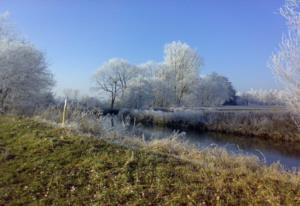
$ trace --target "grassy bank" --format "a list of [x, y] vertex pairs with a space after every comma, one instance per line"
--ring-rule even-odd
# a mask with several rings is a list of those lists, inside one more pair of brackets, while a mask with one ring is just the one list
[[140, 123], [147, 125], [153, 125], [172, 128], [175, 129], [188, 129], [200, 131], [209, 131], [248, 136], [253, 136], [277, 141], [296, 142], [300, 142], [300, 134], [297, 126], [287, 111], [274, 111], [270, 110], [264, 111], [251, 111], [235, 110], [222, 111], [214, 110], [192, 111], [185, 111], [165, 112], [149, 110], [134, 110], [124, 109], [118, 114], [122, 118], [129, 118], [131, 122]]
[[28, 119], [0, 116], [0, 205], [26, 205], [30, 204], [51, 205], [188, 205], [300, 205], [300, 174], [283, 171], [276, 165], [268, 167], [262, 165], [252, 158], [233, 157], [221, 150], [196, 152], [169, 141], [151, 142], [148, 146], [132, 149], [102, 140], [79, 136], [66, 129], [56, 128]]

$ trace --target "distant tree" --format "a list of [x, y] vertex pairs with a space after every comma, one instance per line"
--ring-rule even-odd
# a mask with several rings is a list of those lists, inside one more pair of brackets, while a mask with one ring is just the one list
[[125, 91], [127, 88], [130, 81], [131, 80], [137, 75], [136, 68], [134, 65], [129, 64], [126, 60], [114, 58], [103, 64], [93, 77], [95, 82], [97, 86], [94, 89], [101, 92], [106, 94], [109, 95], [110, 101], [110, 108], [113, 109], [115, 105], [116, 99], [124, 95]]
[[285, 91], [281, 90], [265, 90], [261, 89], [257, 90], [253, 89], [248, 90], [250, 91], [240, 92], [237, 94], [239, 98], [238, 104], [243, 105], [285, 105], [286, 93]]
[[157, 63], [152, 61], [150, 61], [143, 64], [137, 65], [134, 70], [135, 71], [135, 75], [134, 76], [130, 81], [128, 85], [121, 103], [122, 105], [123, 106], [131, 108], [147, 108], [153, 105], [154, 97], [154, 95], [153, 84], [156, 78], [156, 73], [157, 69], [161, 66]]
[[231, 83], [227, 78], [214, 73], [204, 78], [200, 78], [199, 73], [202, 61], [198, 53], [187, 44], [180, 42], [173, 42], [165, 46], [165, 54], [164, 61], [161, 63], [151, 61], [138, 65], [133, 65], [122, 59], [111, 59], [101, 66], [101, 67], [94, 76], [94, 80], [97, 86], [96, 90], [108, 96], [110, 100], [110, 107], [113, 109], [116, 103], [120, 106], [134, 108], [162, 107], [179, 106], [219, 106], [228, 103], [233, 103], [235, 100], [235, 91]]
[[129, 64], [127, 60], [115, 58], [109, 60], [110, 67], [113, 71], [118, 79], [120, 83], [122, 95], [123, 94], [127, 88], [130, 81], [131, 80], [137, 75], [137, 69], [135, 65]]
[[138, 81], [135, 81], [137, 82], [131, 84], [126, 91], [124, 101], [124, 106], [128, 107], [129, 108], [134, 108], [138, 109], [152, 106], [154, 98], [153, 90], [151, 82], [142, 79]]
[[194, 91], [192, 96], [190, 99], [191, 102], [188, 104], [192, 104], [194, 106], [221, 106], [225, 104], [227, 102], [233, 101], [235, 97], [236, 92], [231, 83], [226, 77], [217, 74], [217, 73], [213, 73], [201, 79], [198, 83], [194, 88]]
[[284, 85], [288, 95], [286, 101], [290, 106], [293, 111], [300, 114], [300, 6], [300, 0], [286, 0], [285, 4], [280, 10], [280, 14], [285, 18], [288, 28], [288, 34], [284, 35], [277, 51], [272, 55], [270, 65], [276, 76]]
[[104, 106], [102, 104], [96, 97], [84, 96], [82, 98], [81, 96], [80, 103], [84, 108], [91, 109], [100, 108]]
[[173, 88], [171, 86], [168, 81], [164, 81], [160, 79], [155, 79], [157, 80], [152, 81], [154, 97], [153, 107], [168, 107], [173, 106], [175, 101], [175, 97], [173, 92]]
[[139, 77], [145, 80], [153, 80], [157, 78], [157, 71], [161, 68], [161, 64], [153, 61], [148, 61], [148, 62], [141, 64], [137, 66], [138, 70]]
[[175, 97], [175, 104], [179, 106], [181, 105], [184, 97], [191, 92], [191, 88], [194, 83], [198, 79], [200, 66], [202, 65], [202, 61], [199, 55], [196, 50], [192, 49], [188, 44], [177, 41], [179, 42], [173, 42], [165, 45], [165, 50], [164, 65], [160, 73], [162, 80], [168, 80], [169, 85], [173, 88], [173, 92]]
[[118, 76], [111, 70], [110, 65], [108, 62], [101, 67], [101, 70], [97, 71], [97, 73], [93, 76], [97, 86], [93, 88], [99, 91], [108, 94], [110, 98], [110, 108], [113, 109], [115, 104], [116, 99], [119, 94], [121, 91], [121, 84], [120, 84]]
[[170, 85], [170, 80], [165, 76], [161, 74], [167, 70], [164, 70], [165, 65], [160, 63], [152, 62], [154, 61], [150, 61], [143, 64], [137, 65], [136, 75], [130, 82], [127, 89], [125, 97], [123, 100], [122, 105], [126, 107], [137, 108], [161, 107], [168, 107], [175, 103], [175, 99], [173, 87]]

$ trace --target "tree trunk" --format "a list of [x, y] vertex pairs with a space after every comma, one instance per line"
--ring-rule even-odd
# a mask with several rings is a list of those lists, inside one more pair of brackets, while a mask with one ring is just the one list
[[114, 104], [115, 100], [117, 93], [116, 95], [117, 91], [117, 82], [114, 82], [114, 86], [112, 90], [112, 92], [111, 96], [112, 94], [111, 99], [111, 109], [113, 109], [114, 108]]
[[113, 109], [114, 109], [114, 101], [115, 101], [113, 97], [112, 97], [111, 101], [111, 105], [110, 108]]

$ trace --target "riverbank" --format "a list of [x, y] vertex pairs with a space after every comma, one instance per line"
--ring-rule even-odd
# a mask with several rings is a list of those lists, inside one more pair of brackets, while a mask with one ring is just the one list
[[96, 138], [80, 136], [72, 131], [62, 128], [57, 128], [29, 119], [0, 116], [0, 205], [26, 205], [30, 204], [49, 205], [90, 205], [94, 204], [109, 205], [176, 205], [189, 203], [195, 205], [300, 205], [300, 174], [285, 171], [276, 166], [266, 167], [253, 158], [235, 157], [228, 155], [224, 150], [196, 151], [190, 148], [186, 149], [174, 141], [161, 140], [150, 143], [146, 146], [136, 147], [126, 147]]
[[300, 134], [297, 126], [287, 111], [275, 110], [251, 110], [247, 111], [241, 110], [212, 110], [190, 111], [182, 111], [166, 112], [150, 110], [142, 110], [122, 109], [119, 114], [120, 119], [129, 119], [133, 123], [141, 123], [150, 126], [158, 126], [181, 130], [187, 130], [219, 132], [219, 133], [258, 137], [262, 139], [266, 139], [278, 141], [291, 142], [300, 142]]

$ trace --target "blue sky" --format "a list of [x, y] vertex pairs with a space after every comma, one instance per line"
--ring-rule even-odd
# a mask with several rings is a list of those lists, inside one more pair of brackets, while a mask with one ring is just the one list
[[214, 71], [228, 77], [237, 89], [242, 91], [252, 88], [277, 88], [278, 84], [274, 79], [271, 72], [266, 66], [270, 55], [276, 48], [282, 36], [286, 29], [284, 21], [278, 13], [278, 9], [285, 2], [281, 0], [147, 0], [102, 0], [0, 0], [0, 12], [9, 11], [11, 15], [11, 19], [15, 24], [20, 32], [40, 49], [46, 53], [50, 68], [55, 75], [57, 82], [56, 90], [58, 94], [63, 88], [72, 88], [79, 89], [83, 93], [90, 93], [91, 81], [91, 76], [101, 64], [110, 58], [117, 57], [125, 58], [132, 63], [142, 63], [149, 60], [162, 61], [164, 44], [176, 40], [180, 40], [196, 48], [205, 61], [205, 65], [200, 73], [207, 74]]

